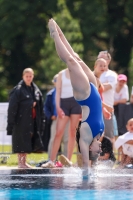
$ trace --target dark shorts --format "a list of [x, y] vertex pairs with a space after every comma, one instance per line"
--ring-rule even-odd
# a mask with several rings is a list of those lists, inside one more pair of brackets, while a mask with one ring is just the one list
[[65, 99], [61, 98], [61, 107], [64, 112], [66, 116], [69, 116], [73, 114], [81, 114], [81, 107], [76, 101], [74, 98], [75, 97], [72, 97], [68, 98], [63, 98]]

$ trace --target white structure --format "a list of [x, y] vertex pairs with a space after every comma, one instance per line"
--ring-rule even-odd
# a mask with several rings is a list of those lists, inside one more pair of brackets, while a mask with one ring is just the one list
[[12, 136], [8, 136], [7, 133], [6, 129], [7, 125], [7, 115], [8, 103], [0, 103], [0, 145], [11, 145], [12, 143]]

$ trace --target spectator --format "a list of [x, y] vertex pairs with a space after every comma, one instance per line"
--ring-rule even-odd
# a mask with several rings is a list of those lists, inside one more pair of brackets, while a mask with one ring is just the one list
[[[111, 70], [109, 70], [109, 64], [111, 60], [111, 58], [110, 54], [106, 51], [102, 51], [100, 52], [99, 53], [98, 58], [102, 58], [106, 60], [107, 64], [107, 67], [105, 71], [101, 74], [100, 79], [101, 82], [104, 88], [104, 89], [103, 93], [102, 93], [105, 104], [109, 105], [113, 110], [114, 100], [114, 98], [115, 86], [117, 82], [117, 77], [116, 73]], [[109, 137], [113, 143], [114, 141], [114, 133], [113, 116], [113, 112], [109, 120], [104, 118], [105, 128], [105, 133], [104, 131], [105, 136]]]
[[96, 76], [98, 90], [102, 100], [103, 112], [103, 116], [104, 114], [105, 119], [110, 119], [111, 115], [111, 114], [113, 110], [111, 107], [106, 104], [105, 104], [104, 100], [102, 96], [102, 94], [104, 90], [103, 86], [100, 81], [99, 79], [101, 75], [106, 69], [106, 64], [107, 66], [106, 60], [105, 60], [102, 58], [98, 58], [95, 63], [94, 68], [94, 72], [95, 78]]
[[[118, 109], [119, 104], [126, 104], [126, 103], [129, 99], [129, 93], [127, 83], [127, 76], [123, 74], [119, 74], [117, 78], [117, 83], [115, 87], [114, 100], [114, 113], [115, 115], [113, 116], [117, 118], [115, 119], [117, 122], [117, 126], [119, 126], [118, 112], [119, 108]], [[118, 149], [118, 162], [122, 161], [121, 160], [121, 154], [120, 150], [122, 149]], [[117, 132], [118, 134], [115, 134], [117, 136], [119, 134], [120, 135], [118, 132], [117, 130]]]
[[[68, 69], [66, 69], [59, 72], [58, 75], [56, 86], [56, 102], [57, 118], [56, 131], [54, 140], [53, 145], [51, 149], [51, 153], [50, 158], [53, 157], [55, 158], [59, 149], [64, 132], [64, 131], [69, 120], [69, 127], [68, 140], [67, 153], [67, 157], [70, 161], [75, 146], [75, 142], [76, 128], [78, 125], [81, 114], [81, 109], [80, 105], [76, 102], [73, 96], [73, 92]], [[50, 162], [47, 163], [42, 165], [42, 167], [52, 167]]]
[[[53, 78], [52, 83], [54, 84], [54, 88], [50, 90], [47, 94], [46, 99], [44, 105], [44, 111], [46, 118], [47, 122], [48, 121], [50, 125], [50, 138], [48, 146], [48, 157], [50, 158], [51, 151], [53, 144], [56, 132], [57, 117], [56, 106], [55, 98], [56, 94], [56, 86], [58, 74], [56, 74]], [[68, 134], [69, 122], [68, 122], [64, 131], [63, 138], [63, 151], [62, 153], [66, 156], [67, 156], [67, 152], [68, 138]]]
[[70, 161], [71, 159], [71, 158], [75, 144], [76, 126], [77, 128], [80, 117], [81, 113], [81, 109], [80, 105], [76, 102], [73, 96], [73, 92], [71, 84], [70, 77], [68, 69], [67, 69], [60, 71], [58, 75], [59, 75], [57, 80], [56, 91], [56, 106], [58, 115], [57, 120], [56, 135], [55, 137], [53, 149], [51, 153], [52, 155], [55, 154], [55, 153], [59, 147], [64, 131], [64, 130], [69, 119], [70, 121], [69, 137], [68, 142], [68, 148], [67, 156]]
[[98, 160], [99, 161], [98, 164], [107, 165], [108, 167], [112, 167], [113, 166], [115, 161], [116, 161], [116, 159], [113, 152], [113, 146], [111, 141], [110, 138], [107, 137], [103, 135], [102, 136], [100, 139], [102, 145], [101, 146], [101, 152], [99, 157]]
[[123, 104], [123, 103], [125, 104], [129, 99], [129, 93], [127, 83], [127, 79], [126, 75], [122, 74], [119, 74], [117, 78], [117, 83], [115, 87], [114, 100], [114, 106], [118, 105], [119, 104]]
[[23, 80], [21, 80], [15, 88], [11, 91], [10, 95], [8, 111], [7, 131], [7, 135], [12, 135], [12, 145], [13, 153], [17, 153], [18, 155], [18, 167], [21, 168], [31, 168], [31, 166], [26, 163], [26, 157], [27, 153], [35, 152], [39, 152], [42, 148], [43, 146], [41, 138], [41, 134], [43, 133], [44, 124], [43, 103], [42, 95], [39, 89], [33, 81], [34, 75], [34, 71], [30, 68], [26, 68], [23, 72]]
[[120, 149], [121, 147], [122, 151], [122, 156], [120, 164], [118, 168], [123, 168], [128, 164], [130, 164], [133, 160], [133, 118], [132, 118], [128, 120], [126, 127], [127, 129], [129, 131], [124, 134], [118, 137], [116, 141], [115, 142], [115, 147], [116, 149]]

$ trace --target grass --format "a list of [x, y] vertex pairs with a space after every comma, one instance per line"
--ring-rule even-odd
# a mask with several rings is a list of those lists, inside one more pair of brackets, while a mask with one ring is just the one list
[[[3, 145], [5, 146], [0, 145], [0, 156], [2, 155], [9, 156], [8, 160], [7, 158], [7, 162], [8, 163], [4, 164], [1, 162], [2, 160], [2, 158], [0, 158], [0, 162], [0, 166], [6, 165], [7, 166], [17, 166], [18, 162], [17, 158], [17, 154], [13, 154], [11, 153], [12, 151], [12, 147], [8, 145]], [[40, 162], [48, 159], [48, 154], [46, 153], [30, 153], [32, 154], [27, 154], [27, 162], [32, 165], [34, 165]], [[77, 155], [75, 154], [73, 154], [71, 161], [74, 163], [78, 162], [77, 161]]]
[[[6, 163], [2, 163], [2, 160], [4, 159], [0, 158], [0, 166], [10, 166], [14, 167], [15, 165], [15, 167], [19, 165], [18, 164], [17, 154], [13, 154], [11, 153], [12, 151], [12, 147], [7, 145], [1, 146], [0, 144], [0, 156], [6, 155], [10, 157], [8, 158]], [[27, 154], [27, 164], [28, 162], [31, 166], [35, 166], [38, 163], [40, 162], [48, 159], [48, 154], [46, 153], [30, 153], [32, 154]], [[72, 161], [73, 163], [77, 163], [77, 157], [76, 153], [74, 153], [72, 156], [71, 162]], [[116, 160], [117, 158], [117, 152], [114, 153], [116, 153], [115, 157], [116, 155]], [[76, 147], [74, 151], [75, 152], [76, 152]]]

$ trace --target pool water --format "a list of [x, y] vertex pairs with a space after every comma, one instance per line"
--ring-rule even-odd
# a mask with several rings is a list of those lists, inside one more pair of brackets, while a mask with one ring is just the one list
[[50, 200], [109, 200], [116, 200], [114, 199], [123, 200], [133, 200], [133, 170], [123, 170], [119, 171], [115, 170], [101, 170], [97, 171], [93, 174], [87, 179], [82, 179], [82, 170], [78, 168], [68, 168], [64, 169], [41, 169], [29, 170], [31, 169], [25, 170], [0, 170], [0, 200], [45, 200], [43, 199]]

